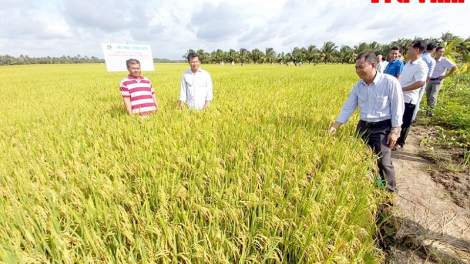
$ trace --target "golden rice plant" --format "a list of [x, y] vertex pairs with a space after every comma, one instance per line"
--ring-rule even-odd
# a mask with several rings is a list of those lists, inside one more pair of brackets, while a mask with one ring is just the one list
[[382, 253], [374, 246], [375, 218], [381, 190], [374, 188], [371, 172], [374, 161], [366, 147], [353, 135], [355, 118], [334, 137], [327, 137], [326, 131], [337, 115], [351, 88], [357, 80], [352, 66], [326, 65], [294, 67], [257, 65], [234, 66], [201, 65], [212, 74], [215, 96], [210, 110], [197, 112], [176, 110], [181, 73], [189, 67], [185, 64], [155, 64], [155, 72], [143, 73], [153, 82], [162, 110], [146, 119], [126, 115], [118, 85], [127, 73], [108, 73], [103, 65], [81, 65], [1, 66], [3, 80], [0, 85], [2, 112], [0, 119], [0, 261], [6, 263], [373, 263], [382, 260]]

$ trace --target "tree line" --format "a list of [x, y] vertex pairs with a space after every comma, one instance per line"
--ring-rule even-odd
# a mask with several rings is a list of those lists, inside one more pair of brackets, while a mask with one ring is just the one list
[[[289, 52], [276, 53], [273, 48], [267, 48], [263, 51], [258, 49], [248, 50], [244, 48], [237, 50], [231, 49], [227, 52], [220, 49], [211, 52], [207, 52], [202, 49], [195, 50], [191, 49], [186, 52], [181, 58], [185, 59], [189, 53], [194, 52], [198, 54], [202, 62], [212, 64], [225, 62], [262, 64], [265, 63], [286, 63], [291, 62], [314, 63], [354, 63], [357, 55], [364, 51], [369, 50], [374, 51], [377, 55], [380, 54], [387, 58], [390, 51], [393, 46], [399, 47], [405, 59], [408, 46], [415, 40], [424, 38], [417, 38], [412, 39], [400, 38], [388, 44], [380, 44], [376, 42], [368, 43], [363, 42], [351, 47], [347, 45], [341, 45], [339, 48], [333, 41], [327, 41], [319, 48], [314, 45], [306, 47], [295, 47]], [[463, 62], [470, 62], [470, 38], [464, 39], [451, 33], [442, 33], [441, 38], [433, 38], [423, 39], [428, 43], [433, 42], [439, 46], [447, 47], [449, 49], [446, 53], [453, 57], [456, 61]]]
[[[105, 63], [105, 60], [94, 56], [90, 57], [85, 56], [83, 57], [79, 55], [75, 56], [49, 57], [51, 56], [43, 57], [30, 57], [27, 55], [21, 55], [18, 57], [7, 55], [0, 55], [0, 65], [16, 65], [39, 64], [69, 64], [92, 63]], [[154, 63], [166, 63], [175, 62], [168, 59], [153, 58]], [[181, 60], [180, 63], [185, 61]]]
[[[154, 58], [154, 63], [184, 62], [190, 52], [196, 52], [200, 57], [203, 63], [212, 63], [212, 64], [225, 62], [262, 64], [263, 63], [284, 63], [291, 62], [314, 63], [353, 63], [357, 55], [366, 50], [371, 50], [378, 54], [387, 55], [392, 46], [398, 46], [405, 57], [406, 51], [411, 42], [420, 38], [416, 37], [415, 39], [400, 38], [388, 44], [380, 44], [376, 42], [368, 43], [362, 42], [352, 47], [345, 45], [337, 46], [333, 41], [327, 41], [319, 48], [314, 45], [306, 47], [295, 47], [289, 52], [282, 52], [278, 53], [272, 48], [267, 48], [263, 51], [256, 48], [250, 51], [244, 48], [237, 50], [232, 49], [225, 51], [218, 49], [211, 52], [207, 52], [202, 49], [196, 50], [189, 49], [183, 56], [183, 60], [174, 60]], [[8, 55], [0, 55], [0, 65], [50, 64], [66, 64], [89, 63], [105, 63], [104, 59], [94, 57], [78, 56], [46, 57], [40, 57], [36, 58], [23, 55], [16, 57]], [[449, 32], [443, 33], [440, 38], [433, 38], [423, 39], [427, 42], [433, 42], [440, 46], [447, 47], [446, 53], [459, 62], [470, 62], [470, 38], [464, 39]]]

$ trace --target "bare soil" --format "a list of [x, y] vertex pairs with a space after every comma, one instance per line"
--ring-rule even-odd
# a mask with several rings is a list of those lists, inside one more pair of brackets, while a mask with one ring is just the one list
[[382, 219], [388, 220], [381, 228], [381, 235], [379, 239], [387, 255], [386, 263], [470, 263], [470, 173], [461, 156], [463, 149], [453, 149], [436, 146], [422, 146], [421, 142], [427, 138], [436, 136], [436, 131], [418, 124], [412, 126], [404, 148], [392, 153], [392, 157], [396, 172], [396, 178], [399, 191], [399, 201], [398, 205], [385, 209], [382, 213]]

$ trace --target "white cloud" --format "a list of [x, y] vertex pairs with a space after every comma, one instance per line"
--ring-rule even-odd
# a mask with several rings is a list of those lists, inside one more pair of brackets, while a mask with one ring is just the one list
[[410, 4], [390, 3], [371, 4], [369, 0], [338, 0], [332, 1], [310, 0], [287, 0], [283, 1], [261, 0], [190, 0], [173, 1], [167, 0], [130, 2], [122, 0], [69, 0], [65, 1], [47, 0], [40, 1], [28, 0], [3, 0], [0, 12], [0, 54], [39, 56], [51, 56], [74, 55], [103, 57], [100, 43], [107, 42], [148, 44], [152, 46], [153, 56], [162, 58], [179, 59], [189, 49], [203, 49], [208, 52], [218, 49], [224, 50], [246, 48], [250, 50], [256, 48], [263, 50], [271, 46], [277, 52], [288, 52], [295, 47], [306, 47], [313, 44], [320, 48], [324, 42], [331, 40], [339, 47], [343, 44], [353, 46], [363, 42], [371, 42], [388, 43], [399, 38], [430, 37], [440, 37], [442, 33], [449, 32], [464, 38], [470, 37], [469, 32], [462, 22], [470, 9], [470, 0], [463, 4], [422, 4], [412, 0]]

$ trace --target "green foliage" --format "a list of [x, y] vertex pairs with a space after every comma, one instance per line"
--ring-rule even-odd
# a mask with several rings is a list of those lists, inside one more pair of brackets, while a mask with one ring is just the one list
[[442, 124], [446, 127], [456, 130], [460, 130], [464, 133], [469, 133], [470, 129], [470, 74], [465, 74], [460, 81], [460, 85], [456, 88], [456, 80], [457, 76], [452, 75], [445, 83], [439, 94], [438, 105], [436, 108], [435, 114], [432, 120], [432, 124]]
[[432, 139], [432, 144], [437, 144], [450, 147], [455, 146], [467, 149], [463, 154], [466, 161], [467, 167], [470, 163], [470, 155], [468, 150], [470, 147], [470, 76], [467, 71], [466, 74], [460, 75], [453, 74], [445, 83], [439, 94], [438, 104], [436, 108], [433, 116], [430, 120], [430, 124], [435, 125], [439, 132], [437, 137]]

